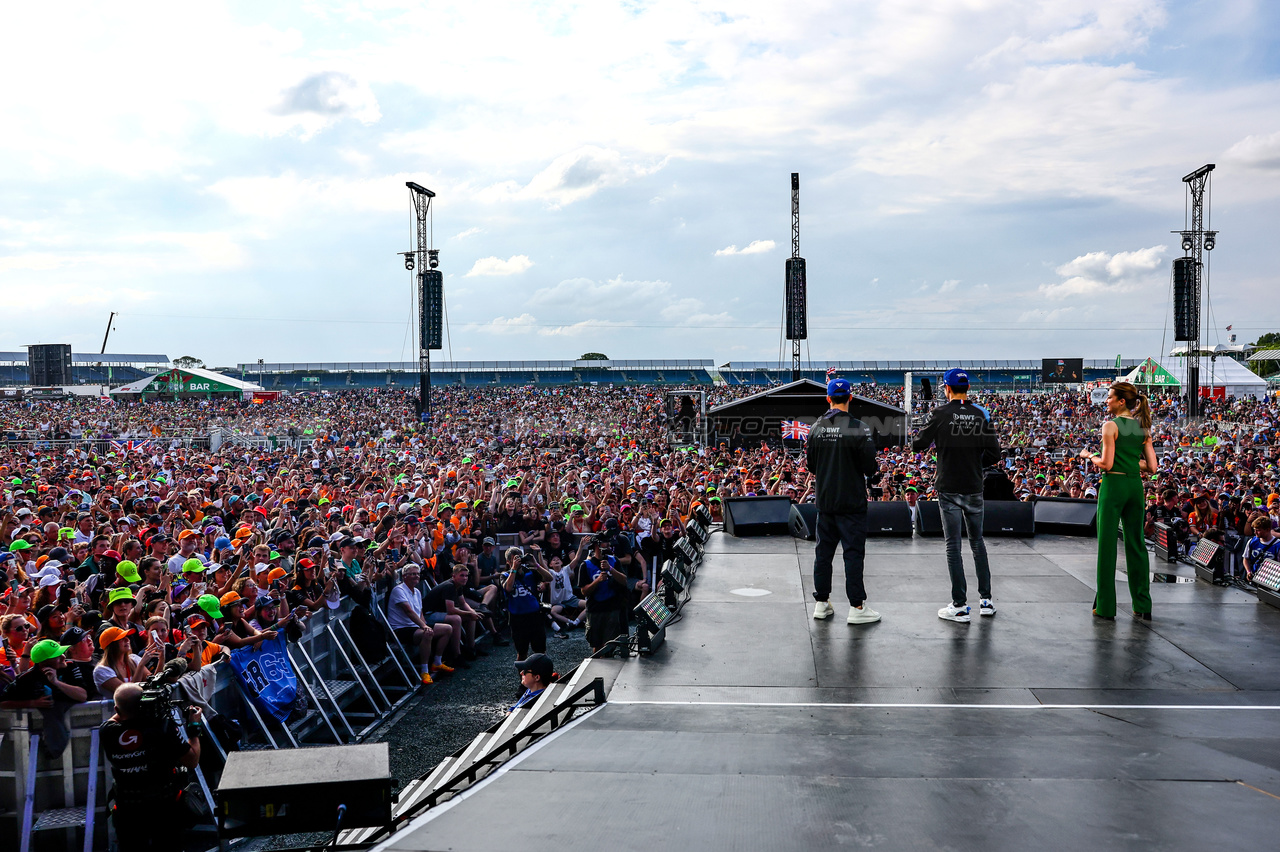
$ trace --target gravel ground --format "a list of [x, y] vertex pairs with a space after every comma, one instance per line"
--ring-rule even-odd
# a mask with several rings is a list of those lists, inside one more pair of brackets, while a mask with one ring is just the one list
[[[514, 667], [515, 653], [512, 647], [491, 647], [488, 640], [481, 640], [478, 646], [490, 651], [490, 656], [477, 658], [470, 669], [459, 669], [455, 674], [438, 679], [435, 684], [421, 689], [399, 712], [392, 722], [383, 726], [370, 741], [389, 743], [390, 771], [398, 789], [429, 771], [444, 758], [470, 742], [478, 734], [498, 721], [522, 692]], [[568, 672], [591, 653], [582, 628], [559, 638], [548, 629], [547, 652], [560, 672]], [[332, 834], [308, 834], [256, 839], [236, 847], [238, 851], [281, 849], [328, 842]]]

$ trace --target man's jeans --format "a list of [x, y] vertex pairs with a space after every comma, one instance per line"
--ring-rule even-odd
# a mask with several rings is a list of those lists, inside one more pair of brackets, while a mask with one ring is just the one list
[[867, 526], [867, 513], [834, 514], [818, 512], [814, 568], [815, 600], [828, 601], [832, 588], [832, 565], [837, 543], [842, 546], [845, 571], [845, 589], [851, 605], [860, 606], [866, 598], [863, 580]]
[[952, 584], [952, 603], [958, 607], [966, 604], [967, 587], [961, 554], [961, 523], [963, 518], [967, 531], [975, 565], [980, 599], [991, 598], [991, 580], [987, 554], [982, 534], [984, 507], [983, 494], [957, 494], [939, 492], [938, 500], [946, 546], [947, 562]]

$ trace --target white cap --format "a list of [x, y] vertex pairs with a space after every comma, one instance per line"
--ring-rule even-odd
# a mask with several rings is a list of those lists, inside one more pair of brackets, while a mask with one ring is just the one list
[[39, 582], [39, 587], [46, 587], [61, 584], [63, 581], [60, 575], [56, 573], [42, 577]]

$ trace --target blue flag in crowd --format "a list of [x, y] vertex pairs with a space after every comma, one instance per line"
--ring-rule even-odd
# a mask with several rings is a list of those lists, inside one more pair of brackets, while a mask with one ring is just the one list
[[248, 693], [258, 707], [281, 722], [286, 720], [297, 695], [297, 680], [287, 653], [285, 636], [281, 634], [274, 639], [261, 642], [259, 650], [250, 645], [236, 649], [231, 653], [231, 665]]

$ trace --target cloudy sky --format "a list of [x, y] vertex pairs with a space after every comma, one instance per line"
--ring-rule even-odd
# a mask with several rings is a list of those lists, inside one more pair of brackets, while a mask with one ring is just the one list
[[1280, 328], [1275, 250], [1280, 198], [1280, 4], [1237, 0], [908, 0], [723, 4], [636, 0], [380, 3], [5, 4], [0, 24], [0, 294], [9, 308], [0, 351], [38, 342], [70, 342], [76, 351], [97, 351], [109, 312], [119, 312], [109, 350], [195, 356], [218, 366], [250, 361], [411, 360], [410, 279], [396, 253], [411, 247], [409, 179], [437, 191], [433, 234], [446, 276], [450, 353], [455, 360], [572, 358], [591, 350], [617, 358], [777, 359], [789, 230], [789, 172], [801, 173], [802, 255], [808, 259], [812, 359], [1131, 357], [1157, 354], [1166, 333], [1170, 265], [1184, 214], [1183, 174], [1214, 161], [1213, 225], [1223, 233], [1212, 257], [1210, 340], [1230, 323], [1243, 342]]

